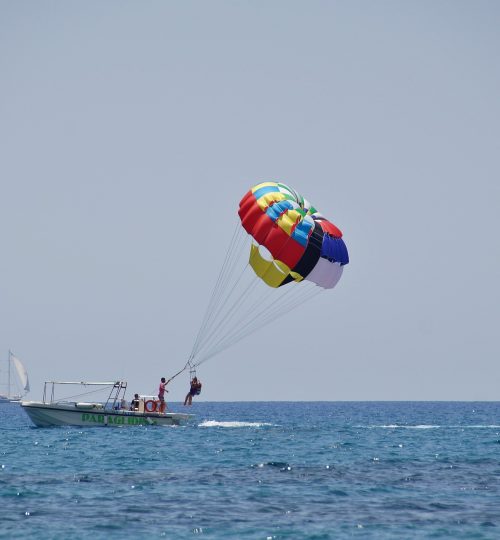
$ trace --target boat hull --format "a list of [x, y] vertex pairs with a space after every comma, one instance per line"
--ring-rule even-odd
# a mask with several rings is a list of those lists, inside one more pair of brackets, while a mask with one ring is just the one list
[[193, 416], [188, 414], [168, 412], [164, 413], [141, 413], [136, 411], [116, 410], [108, 410], [97, 404], [84, 404], [74, 403], [62, 404], [35, 402], [21, 402], [21, 405], [33, 423], [38, 427], [64, 426], [99, 427], [128, 427], [142, 425], [150, 426], [161, 425], [178, 425], [189, 420]]
[[9, 397], [9, 396], [0, 395], [0, 403], [5, 403], [20, 402], [21, 400], [21, 396], [13, 396]]

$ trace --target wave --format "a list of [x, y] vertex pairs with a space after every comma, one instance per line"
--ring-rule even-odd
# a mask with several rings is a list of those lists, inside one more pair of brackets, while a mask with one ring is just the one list
[[454, 427], [462, 428], [477, 429], [500, 429], [500, 425], [465, 425], [463, 426], [451, 426]]
[[273, 426], [269, 423], [259, 422], [251, 422], [229, 421], [223, 421], [207, 420], [198, 425], [198, 427], [220, 427], [229, 428], [250, 427], [254, 427]]
[[500, 425], [437, 425], [429, 425], [425, 424], [419, 425], [391, 424], [387, 425], [357, 426], [358, 427], [370, 428], [397, 429], [436, 429], [440, 428], [457, 429], [500, 429]]
[[252, 464], [252, 468], [263, 468], [265, 467], [276, 468], [282, 471], [291, 471], [292, 467], [286, 462], [265, 462], [267, 463], [262, 462], [264, 463], [260, 463], [253, 465]]
[[442, 427], [439, 425], [403, 425], [392, 424], [390, 425], [374, 426], [377, 427], [392, 429], [401, 429], [399, 428], [408, 429], [436, 429]]

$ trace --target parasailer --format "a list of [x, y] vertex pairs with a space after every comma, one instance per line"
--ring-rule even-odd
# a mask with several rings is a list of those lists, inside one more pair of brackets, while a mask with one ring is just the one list
[[[341, 278], [344, 268], [349, 262], [348, 252], [341, 230], [324, 216], [301, 195], [291, 187], [279, 182], [264, 182], [254, 186], [244, 195], [239, 204], [237, 224], [206, 311], [187, 362], [183, 369], [174, 375], [170, 380], [189, 368], [192, 373], [200, 364], [281, 316], [292, 313], [299, 317], [303, 317], [303, 312], [296, 309], [321, 291], [335, 287]], [[187, 403], [192, 394], [185, 397]]]
[[196, 374], [192, 379], [190, 384], [190, 388], [188, 393], [185, 398], [184, 405], [192, 405], [192, 400], [194, 396], [202, 394], [201, 393], [202, 384], [201, 381], [197, 378]]

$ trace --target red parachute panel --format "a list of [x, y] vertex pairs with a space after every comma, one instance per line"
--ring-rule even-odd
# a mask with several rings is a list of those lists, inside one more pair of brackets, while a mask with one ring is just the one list
[[342, 232], [332, 223], [326, 220], [321, 219], [323, 220], [317, 220], [317, 222], [321, 227], [323, 231], [324, 232], [329, 234], [334, 237], [339, 238], [343, 237], [342, 236]]

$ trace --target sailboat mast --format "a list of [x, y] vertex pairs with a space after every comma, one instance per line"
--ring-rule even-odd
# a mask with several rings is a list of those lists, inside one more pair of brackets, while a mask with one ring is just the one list
[[8, 380], [7, 397], [10, 398], [11, 394], [11, 352], [9, 349], [8, 356]]

